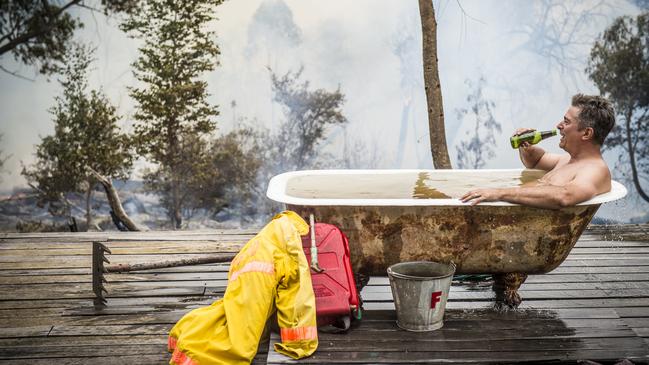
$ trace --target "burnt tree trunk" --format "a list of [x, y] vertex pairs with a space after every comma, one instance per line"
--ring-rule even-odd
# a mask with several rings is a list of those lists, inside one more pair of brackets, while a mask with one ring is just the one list
[[130, 231], [142, 231], [128, 216], [124, 210], [119, 197], [116, 190], [112, 184], [111, 180], [101, 175], [92, 169], [88, 168], [92, 175], [101, 183], [104, 188], [106, 192], [109, 204], [114, 214], [121, 223]]
[[86, 222], [87, 228], [86, 226], [86, 231], [91, 231], [89, 230], [94, 229], [93, 225], [94, 225], [93, 221], [91, 201], [92, 199], [93, 188], [93, 184], [94, 180], [90, 178], [87, 181], [88, 187], [87, 185], [86, 198]]
[[642, 187], [640, 181], [638, 174], [636, 163], [636, 151], [635, 144], [632, 140], [631, 128], [632, 116], [632, 111], [629, 111], [625, 117], [625, 128], [627, 145], [632, 173], [632, 179], [637, 191], [641, 198], [647, 202], [649, 202], [649, 197]]
[[437, 24], [435, 18], [435, 14], [432, 0], [419, 0], [419, 6], [422, 29], [423, 51], [423, 60], [425, 91], [427, 100], [427, 111], [429, 122], [429, 130], [431, 151], [434, 167], [437, 169], [452, 169], [451, 165], [446, 141], [441, 88], [439, 77], [438, 68], [436, 33]]
[[178, 230], [182, 228], [182, 219], [183, 219], [181, 211], [181, 201], [179, 191], [179, 182], [174, 179], [174, 184], [172, 188], [173, 190], [172, 203], [173, 209], [172, 216], [172, 220], [174, 225], [174, 229]]

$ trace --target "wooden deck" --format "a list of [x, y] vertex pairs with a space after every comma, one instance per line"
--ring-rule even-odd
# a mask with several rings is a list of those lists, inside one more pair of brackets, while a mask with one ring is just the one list
[[[582, 237], [565, 262], [550, 274], [531, 276], [520, 290], [524, 302], [518, 311], [500, 312], [492, 308], [493, 294], [488, 286], [453, 285], [443, 329], [427, 333], [411, 333], [396, 329], [394, 309], [387, 278], [373, 278], [362, 293], [366, 310], [362, 323], [347, 334], [320, 334], [320, 346], [314, 356], [297, 362], [306, 363], [516, 362], [523, 361], [545, 363], [550, 361], [574, 363], [580, 359], [611, 363], [619, 359], [630, 359], [637, 363], [649, 362], [649, 225], [630, 225], [612, 228], [593, 227]], [[210, 304], [222, 294], [227, 284], [227, 265], [207, 265], [108, 275], [108, 307], [99, 313], [93, 309], [90, 268], [91, 241], [100, 240], [114, 252], [109, 257], [112, 263], [150, 262], [222, 252], [235, 252], [256, 233], [252, 231], [44, 234], [0, 234], [0, 362], [10, 364], [83, 364], [166, 363], [170, 359], [166, 349], [166, 335], [171, 326], [190, 309]], [[288, 363], [292, 361], [272, 351], [274, 336], [260, 344], [255, 363]]]

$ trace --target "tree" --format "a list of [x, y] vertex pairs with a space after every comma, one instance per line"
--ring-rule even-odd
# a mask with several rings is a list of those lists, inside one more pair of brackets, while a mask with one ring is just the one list
[[202, 158], [207, 155], [205, 138], [217, 127], [213, 119], [218, 113], [218, 109], [207, 102], [207, 83], [200, 78], [203, 74], [214, 69], [220, 50], [213, 40], [214, 33], [205, 29], [208, 23], [214, 19], [214, 10], [223, 0], [190, 0], [181, 2], [169, 0], [148, 0], [141, 3], [139, 11], [131, 14], [120, 27], [134, 37], [139, 37], [143, 43], [139, 50], [141, 55], [134, 65], [134, 75], [144, 86], [130, 88], [130, 95], [136, 100], [138, 107], [135, 117], [134, 140], [138, 153], [145, 156], [157, 166], [144, 177], [152, 190], [160, 194], [174, 228], [181, 228], [183, 219], [182, 212], [189, 194], [182, 189], [205, 162]]
[[588, 66], [586, 71], [604, 96], [608, 97], [613, 104], [618, 115], [618, 123], [607, 140], [606, 148], [611, 149], [617, 147], [621, 148], [627, 153], [620, 155], [620, 162], [627, 161], [631, 170], [631, 179], [642, 200], [649, 202], [649, 196], [642, 186], [649, 178], [649, 51], [649, 12], [645, 12], [633, 19], [627, 16], [617, 18], [605, 31], [592, 47]]
[[[41, 74], [52, 74], [62, 70], [66, 52], [70, 45], [74, 31], [84, 26], [79, 18], [72, 15], [71, 10], [75, 8], [81, 8], [94, 9], [81, 0], [58, 1], [28, 0], [0, 0], [0, 56], [11, 53], [17, 61], [30, 66], [37, 66]], [[131, 11], [138, 2], [132, 0], [101, 0], [105, 13], [126, 12]], [[14, 73], [0, 66], [6, 72]]]
[[273, 94], [273, 100], [282, 105], [285, 117], [285, 121], [281, 125], [278, 132], [273, 138], [275, 151], [273, 155], [273, 160], [278, 167], [276, 172], [283, 171], [298, 170], [308, 167], [314, 167], [318, 156], [317, 148], [325, 135], [328, 126], [346, 124], [348, 119], [342, 114], [342, 106], [344, 102], [344, 97], [339, 88], [334, 91], [329, 91], [322, 89], [311, 90], [308, 81], [299, 82], [303, 69], [296, 72], [288, 72], [279, 78], [271, 69], [271, 78]]
[[256, 190], [257, 175], [262, 163], [262, 155], [258, 153], [262, 148], [262, 135], [247, 126], [214, 139], [211, 144], [203, 165], [199, 167], [196, 178], [191, 180], [191, 184], [187, 188], [189, 192], [189, 199], [188, 206], [195, 209], [203, 209], [214, 215], [226, 209], [230, 211], [238, 211], [242, 216], [255, 213], [254, 194]]
[[[495, 106], [495, 102], [485, 99], [482, 91], [484, 82], [484, 78], [480, 78], [473, 92], [467, 96], [466, 100], [469, 105], [469, 109], [463, 108], [456, 110], [460, 123], [466, 117], [470, 115], [475, 121], [475, 126], [473, 130], [473, 134], [468, 140], [461, 141], [459, 146], [456, 147], [458, 163], [458, 167], [462, 169], [479, 169], [484, 167], [487, 160], [495, 156], [495, 147], [496, 141], [494, 135], [494, 131], [501, 132], [501, 124], [496, 121], [493, 115], [492, 111]], [[469, 80], [465, 81], [470, 90], [473, 86]]]
[[435, 18], [434, 8], [431, 0], [419, 0], [419, 5], [422, 29], [423, 49], [423, 57], [424, 79], [427, 102], [427, 110], [429, 122], [429, 127], [431, 151], [434, 167], [437, 169], [448, 169], [452, 168], [450, 161], [446, 139], [444, 121], [444, 116], [441, 87], [438, 70], [437, 45], [436, 32], [437, 24]]
[[92, 227], [92, 213], [91, 204], [93, 189], [97, 181], [90, 170], [93, 170], [104, 176], [115, 178], [126, 178], [132, 165], [132, 159], [127, 136], [119, 132], [117, 111], [110, 103], [102, 92], [95, 90], [88, 91], [87, 74], [91, 59], [91, 52], [86, 46], [75, 46], [64, 60], [66, 64], [60, 83], [63, 89], [62, 96], [55, 97], [56, 105], [49, 110], [54, 117], [55, 129], [54, 135], [45, 137], [37, 147], [35, 165], [23, 169], [22, 173], [30, 184], [38, 191], [41, 203], [49, 203], [50, 211], [53, 215], [61, 215], [72, 216], [70, 204], [65, 195], [76, 192], [85, 194], [87, 227]]
[[[280, 206], [264, 197], [266, 185], [272, 176], [289, 171], [304, 169], [325, 167], [328, 162], [340, 165], [352, 162], [336, 160], [323, 151], [323, 143], [331, 127], [344, 125], [349, 120], [341, 113], [345, 98], [339, 88], [332, 91], [324, 89], [313, 89], [308, 81], [301, 81], [303, 69], [294, 72], [290, 71], [280, 76], [270, 70], [271, 85], [273, 94], [273, 100], [281, 105], [283, 113], [282, 121], [276, 130], [260, 129], [250, 132], [246, 136], [247, 142], [240, 144], [247, 155], [255, 159], [247, 162], [252, 165], [256, 159], [259, 165], [254, 188], [250, 191], [256, 195], [239, 200], [245, 202], [243, 208], [250, 215], [260, 215], [266, 220], [268, 215], [276, 213]], [[348, 152], [346, 141], [343, 147]], [[355, 156], [355, 162], [361, 160]], [[346, 152], [345, 157], [351, 157]]]
[[256, 9], [248, 26], [248, 42], [245, 52], [246, 56], [251, 57], [258, 52], [265, 50], [271, 50], [275, 53], [281, 55], [282, 51], [288, 49], [298, 46], [302, 41], [302, 31], [295, 23], [291, 9], [286, 4], [283, 0], [262, 1], [257, 9]]
[[519, 2], [517, 12], [524, 15], [518, 19], [519, 24], [512, 32], [521, 42], [512, 52], [526, 51], [535, 53], [545, 65], [546, 71], [538, 82], [550, 81], [548, 75], [556, 71], [561, 75], [561, 81], [567, 89], [573, 90], [582, 86], [583, 69], [585, 65], [583, 54], [587, 52], [593, 39], [596, 35], [597, 24], [602, 21], [608, 21], [618, 5], [611, 1], [603, 0], [591, 2], [575, 0], [570, 1], [562, 0], [542, 0], [530, 2]]

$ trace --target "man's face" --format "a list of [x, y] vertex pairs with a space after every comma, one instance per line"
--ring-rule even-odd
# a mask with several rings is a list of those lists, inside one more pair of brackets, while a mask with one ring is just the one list
[[559, 143], [559, 147], [569, 152], [570, 149], [574, 149], [578, 144], [583, 134], [579, 132], [578, 125], [578, 117], [580, 110], [578, 107], [571, 106], [567, 111], [564, 116], [562, 120], [556, 126], [559, 131], [561, 135], [561, 139]]

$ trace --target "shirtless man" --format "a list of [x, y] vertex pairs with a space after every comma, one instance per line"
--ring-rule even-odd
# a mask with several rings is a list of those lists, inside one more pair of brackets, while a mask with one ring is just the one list
[[[525, 142], [519, 149], [520, 158], [525, 167], [548, 171], [536, 185], [512, 188], [490, 189], [480, 189], [469, 191], [460, 198], [462, 202], [469, 202], [473, 205], [483, 202], [502, 201], [549, 209], [558, 209], [562, 207], [571, 206], [590, 199], [599, 194], [611, 191], [611, 174], [601, 154], [601, 146], [615, 123], [614, 110], [609, 101], [601, 97], [578, 94], [573, 96], [571, 105], [557, 126], [561, 135], [559, 145], [567, 154], [551, 154], [538, 147]], [[530, 129], [518, 129], [515, 135], [533, 131]]]

